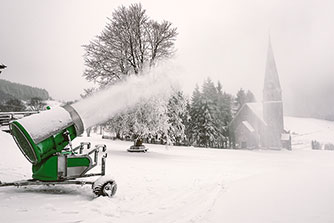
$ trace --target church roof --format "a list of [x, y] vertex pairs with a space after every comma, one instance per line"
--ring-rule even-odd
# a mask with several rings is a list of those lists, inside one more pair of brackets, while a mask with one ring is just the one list
[[257, 117], [259, 119], [266, 125], [266, 123], [263, 117], [263, 104], [261, 103], [246, 103], [246, 107], [247, 105], [250, 109]]
[[229, 126], [233, 128], [232, 126], [234, 126], [235, 129], [238, 122], [239, 121], [248, 121], [243, 118], [240, 120], [240, 117], [244, 117], [243, 116], [245, 113], [246, 112], [254, 117], [258, 120], [264, 125], [266, 126], [267, 124], [264, 119], [263, 116], [263, 104], [261, 103], [245, 103], [237, 113], [230, 123]]
[[[278, 100], [281, 99], [281, 89], [279, 77], [277, 69], [273, 51], [270, 38], [269, 36], [268, 50], [267, 53], [267, 58], [265, 70], [265, 77], [263, 91], [264, 91], [263, 96], [263, 100], [266, 101]], [[273, 92], [275, 92], [274, 96]]]
[[255, 131], [255, 130], [252, 126], [248, 121], [242, 121], [242, 124], [247, 128], [250, 133], [251, 131], [251, 133]]
[[271, 81], [278, 87], [280, 88], [280, 84], [279, 77], [277, 69], [275, 60], [274, 55], [270, 38], [269, 37], [269, 41], [267, 54], [267, 58], [265, 72], [265, 85], [266, 83], [266, 82]]

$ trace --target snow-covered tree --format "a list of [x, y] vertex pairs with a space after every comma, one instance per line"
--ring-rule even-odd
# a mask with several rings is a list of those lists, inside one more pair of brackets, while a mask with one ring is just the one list
[[221, 83], [219, 82], [218, 81], [217, 88], [217, 112], [216, 117], [215, 119], [217, 123], [216, 124], [218, 133], [218, 137], [215, 140], [217, 147], [226, 147], [227, 145], [228, 133], [228, 126], [232, 119], [232, 95], [229, 94], [225, 92], [223, 92]]
[[[144, 69], [154, 66], [158, 61], [172, 56], [174, 52], [174, 45], [177, 35], [176, 29], [170, 22], [166, 21], [158, 22], [149, 18], [145, 10], [140, 3], [138, 4], [132, 4], [128, 7], [122, 6], [118, 7], [113, 13], [102, 33], [88, 44], [84, 45], [85, 53], [84, 57], [86, 68], [84, 72], [84, 77], [89, 81], [93, 81], [98, 84], [100, 88], [116, 83], [131, 75], [142, 75]], [[169, 125], [164, 119], [167, 112], [160, 108], [166, 107], [166, 103], [162, 106], [158, 98], [151, 99], [138, 104], [132, 109], [119, 114], [107, 123], [107, 126], [114, 125], [113, 129], [119, 137], [126, 134], [131, 136], [135, 139], [146, 136], [153, 132], [164, 132], [167, 139], [167, 129]], [[90, 94], [92, 89], [87, 89], [83, 96]], [[166, 124], [163, 127], [161, 123]]]
[[182, 116], [182, 121], [184, 125], [185, 129], [184, 130], [185, 138], [183, 144], [187, 145], [191, 145], [191, 135], [192, 133], [191, 118], [190, 114], [191, 110], [191, 105], [189, 99], [186, 100], [186, 105], [183, 117]]
[[107, 122], [103, 124], [104, 129], [108, 131], [113, 132], [116, 134], [116, 138], [119, 139], [124, 139], [127, 126], [126, 119], [127, 121], [127, 113], [123, 113], [121, 114], [117, 114], [119, 115], [115, 116]]
[[0, 111], [5, 112], [14, 112], [25, 111], [26, 109], [25, 105], [24, 104], [21, 100], [15, 99], [10, 99], [5, 102], [6, 103], [0, 104]]
[[162, 140], [166, 143], [169, 143], [168, 134], [168, 130], [170, 126], [168, 122], [167, 109], [167, 99], [159, 97], [154, 97], [147, 99], [145, 99], [130, 109], [121, 113], [114, 117], [107, 123], [107, 127], [112, 130], [116, 132], [117, 137], [121, 138], [125, 137], [133, 139], [134, 141], [143, 140], [147, 140], [153, 137], [158, 138]]
[[198, 143], [200, 146], [211, 147], [213, 146], [215, 138], [217, 135], [216, 124], [209, 105], [208, 101], [204, 101], [204, 102], [201, 108], [201, 113], [199, 116], [200, 123], [198, 131], [199, 135], [199, 139]]
[[241, 90], [240, 88], [236, 95], [236, 98], [237, 110], [240, 110], [242, 106], [246, 103], [246, 94], [244, 90], [244, 89], [241, 88]]
[[84, 93], [80, 94], [81, 98], [85, 98], [92, 95], [93, 94], [99, 89], [93, 87], [92, 88], [88, 88], [84, 89]]
[[256, 102], [256, 99], [254, 94], [249, 89], [246, 94], [246, 102], [248, 103], [252, 102]]
[[245, 90], [241, 88], [237, 93], [236, 98], [237, 110], [240, 110], [242, 106], [246, 103], [255, 102], [256, 100], [254, 95], [249, 89], [246, 93]]
[[108, 23], [102, 33], [87, 45], [84, 45], [85, 52], [85, 63], [86, 67], [84, 75], [87, 80], [96, 82], [102, 85], [107, 85], [116, 82], [126, 76], [134, 74], [139, 75], [145, 66], [153, 66], [158, 60], [172, 56], [174, 51], [174, 44], [177, 34], [176, 28], [172, 27], [171, 23], [167, 21], [158, 22], [149, 18], [141, 4], [131, 4], [129, 7], [121, 6], [114, 11]]
[[168, 137], [170, 141], [174, 144], [179, 145], [182, 143], [185, 137], [185, 124], [184, 122], [186, 114], [186, 109], [187, 101], [182, 91], [178, 91], [171, 95], [171, 96], [168, 102], [167, 107], [167, 113], [169, 126], [168, 133]]
[[232, 118], [231, 103], [232, 105], [232, 96], [222, 91], [222, 86], [219, 81], [216, 87], [210, 79], [204, 81], [202, 88], [202, 93], [197, 85], [193, 93], [189, 110], [190, 120], [186, 126], [186, 134], [191, 144], [200, 146], [211, 147], [216, 147], [220, 148], [226, 146], [226, 142], [228, 135], [227, 126]]
[[46, 108], [46, 104], [41, 98], [37, 97], [32, 97], [34, 98], [31, 98], [29, 102], [27, 104], [28, 108], [33, 111], [38, 111], [47, 109]]
[[187, 131], [187, 136], [190, 145], [195, 144], [198, 142], [200, 133], [200, 120], [202, 101], [202, 96], [198, 86], [197, 84], [192, 94], [190, 107], [189, 111], [190, 119], [188, 125], [189, 131]]
[[[150, 135], [159, 135], [163, 137], [167, 136], [167, 132], [169, 125], [168, 125], [167, 109], [166, 102], [159, 98], [152, 98], [138, 105], [139, 107], [134, 110], [132, 119], [131, 120], [132, 128], [130, 129], [133, 133], [135, 140], [140, 138], [142, 139], [147, 137]], [[166, 138], [165, 137], [166, 143], [169, 140]]]

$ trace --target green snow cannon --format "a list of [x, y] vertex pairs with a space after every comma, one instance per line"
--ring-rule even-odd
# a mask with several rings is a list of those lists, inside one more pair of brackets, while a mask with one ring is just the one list
[[11, 133], [14, 139], [21, 151], [28, 160], [30, 162], [35, 166], [41, 164], [46, 159], [58, 152], [61, 152], [70, 142], [84, 131], [82, 121], [74, 109], [70, 106], [60, 107], [39, 113], [39, 114], [30, 116], [10, 123], [10, 127]]
[[[116, 190], [116, 183], [112, 180], [108, 178], [102, 179], [97, 179], [98, 183], [85, 181], [73, 181], [74, 179], [82, 177], [101, 176], [105, 176], [105, 160], [107, 156], [105, 145], [96, 145], [94, 149], [90, 150], [90, 143], [82, 143], [76, 148], [72, 148], [72, 140], [84, 132], [84, 125], [79, 115], [72, 106], [68, 105], [45, 111], [14, 121], [10, 123], [10, 131], [16, 143], [27, 160], [32, 163], [33, 181], [48, 183], [52, 182], [52, 184], [57, 183], [66, 182], [66, 184], [74, 183], [75, 184], [93, 184], [93, 192], [98, 195], [109, 196], [113, 196]], [[86, 173], [98, 164], [98, 154], [102, 148], [103, 155], [102, 158], [101, 172], [97, 173], [88, 174]], [[82, 153], [86, 149], [90, 151], [86, 153]]]

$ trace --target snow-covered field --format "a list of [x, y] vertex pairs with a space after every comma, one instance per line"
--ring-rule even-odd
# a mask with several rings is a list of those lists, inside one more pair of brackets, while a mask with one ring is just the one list
[[309, 149], [311, 146], [311, 141], [316, 140], [322, 144], [322, 146], [327, 143], [331, 143], [334, 144], [334, 122], [323, 120], [308, 118], [286, 117], [284, 118], [285, 124], [285, 128], [291, 131], [292, 135], [293, 147], [296, 148], [304, 148]]
[[[39, 186], [18, 188], [12, 187], [0, 188], [0, 222], [105, 222], [122, 223], [161, 222], [165, 223], [180, 222], [218, 223], [223, 222], [290, 222], [296, 223], [334, 222], [334, 151], [315, 151], [310, 149], [310, 140], [317, 140], [324, 143], [330, 142], [334, 143], [334, 122], [287, 117], [285, 121], [286, 127], [293, 132], [293, 151], [252, 150], [224, 150], [182, 147], [169, 147], [158, 145], [147, 145], [149, 153], [129, 153], [125, 151], [132, 143], [119, 141], [104, 140], [97, 136], [90, 138], [76, 138], [75, 143], [88, 140], [95, 144], [108, 144], [107, 173], [113, 175], [118, 184], [118, 190], [114, 198], [94, 197], [89, 186]], [[8, 134], [0, 133], [1, 151], [0, 180], [5, 182], [30, 178], [31, 174], [31, 167]]]

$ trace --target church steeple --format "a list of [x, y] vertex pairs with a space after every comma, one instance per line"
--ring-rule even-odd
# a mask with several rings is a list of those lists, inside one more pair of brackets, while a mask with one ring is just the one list
[[282, 93], [278, 74], [271, 44], [270, 37], [269, 38], [269, 43], [267, 55], [267, 59], [265, 71], [265, 76], [263, 92], [263, 117], [267, 125], [265, 136], [265, 146], [270, 147], [281, 147], [281, 135], [284, 131], [283, 108], [282, 97]]
[[269, 35], [269, 41], [267, 54], [267, 58], [265, 72], [265, 76], [263, 92], [263, 101], [282, 101], [282, 96], [280, 83], [278, 74], [274, 57], [273, 50], [271, 44], [271, 40]]

